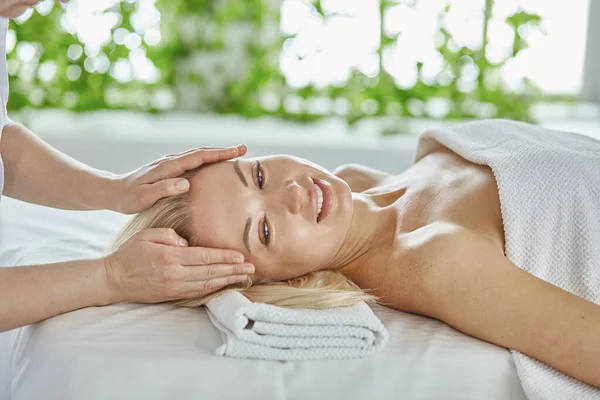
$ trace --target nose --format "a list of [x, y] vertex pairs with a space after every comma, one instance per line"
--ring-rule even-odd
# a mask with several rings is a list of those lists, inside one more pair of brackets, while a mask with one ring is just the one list
[[285, 188], [284, 196], [284, 205], [290, 213], [296, 214], [302, 209], [303, 196], [305, 196], [304, 190], [302, 188], [296, 181], [289, 181]]

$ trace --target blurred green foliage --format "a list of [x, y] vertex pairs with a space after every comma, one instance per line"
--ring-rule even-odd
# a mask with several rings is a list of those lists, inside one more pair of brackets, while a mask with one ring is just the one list
[[[65, 10], [56, 4], [45, 16], [36, 11], [23, 22], [13, 21], [10, 26], [16, 37], [16, 48], [8, 54], [11, 91], [9, 109], [13, 111], [25, 108], [66, 108], [81, 112], [102, 109], [128, 109], [156, 112], [173, 109], [201, 110], [255, 117], [270, 115], [298, 121], [315, 120], [335, 112], [310, 113], [305, 106], [292, 110], [285, 106], [285, 97], [296, 96], [301, 104], [316, 98], [329, 99], [332, 104], [342, 100], [347, 106], [342, 115], [352, 124], [366, 117], [381, 116], [401, 117], [406, 116], [445, 118], [478, 118], [481, 106], [486, 109], [486, 117], [499, 117], [530, 121], [530, 105], [541, 97], [541, 93], [531, 81], [525, 79], [520, 93], [508, 91], [499, 83], [486, 85], [486, 79], [499, 75], [499, 70], [510, 58], [498, 63], [490, 62], [486, 56], [487, 30], [493, 4], [492, 0], [487, 0], [484, 12], [483, 46], [477, 50], [457, 45], [452, 36], [444, 27], [440, 29], [441, 39], [437, 49], [444, 59], [444, 72], [449, 78], [442, 82], [426, 83], [420, 78], [423, 65], [417, 64], [419, 78], [412, 88], [399, 88], [392, 77], [383, 67], [381, 59], [386, 48], [393, 45], [397, 37], [387, 37], [382, 23], [380, 29], [380, 71], [376, 77], [368, 77], [355, 68], [344, 85], [332, 85], [322, 88], [311, 85], [300, 88], [290, 88], [278, 66], [278, 56], [287, 37], [280, 34], [266, 39], [265, 28], [279, 30], [279, 2], [271, 0], [160, 0], [155, 4], [160, 13], [161, 42], [151, 45], [142, 40], [139, 46], [160, 72], [157, 81], [119, 80], [111, 73], [116, 63], [130, 58], [130, 48], [113, 40], [104, 43], [95, 53], [64, 27]], [[241, 47], [245, 63], [242, 72], [228, 76], [231, 61], [226, 57], [204, 70], [192, 67], [191, 59], [198, 56], [220, 54], [233, 41]], [[521, 34], [523, 26], [537, 28], [541, 21], [538, 15], [518, 10], [505, 20], [514, 33], [512, 58], [528, 47], [527, 41]], [[135, 1], [122, 1], [104, 12], [119, 16], [111, 28], [111, 38], [119, 28], [135, 33], [133, 22], [138, 5]], [[473, 64], [478, 72], [478, 83], [471, 92], [461, 91], [459, 83], [465, 64]], [[429, 115], [423, 105], [432, 99], [447, 99], [451, 105], [445, 116]], [[379, 13], [382, 18], [388, 8], [397, 5], [398, 1], [380, 0]], [[325, 19], [333, 17], [324, 11], [320, 0], [312, 0], [313, 9]], [[259, 99], [267, 91], [275, 100], [275, 106], [266, 108]], [[35, 47], [35, 55], [24, 57], [18, 50], [25, 44]], [[231, 27], [241, 27], [245, 34], [228, 38]], [[173, 95], [174, 102], [162, 103], [156, 99], [162, 94]], [[439, 16], [440, 21], [450, 9], [449, 5]]]

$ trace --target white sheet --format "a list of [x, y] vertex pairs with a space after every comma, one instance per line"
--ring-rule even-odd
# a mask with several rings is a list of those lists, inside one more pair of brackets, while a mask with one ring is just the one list
[[[101, 308], [88, 308], [53, 318], [39, 324], [0, 334], [0, 400], [55, 399], [202, 399], [359, 399], [525, 399], [508, 350], [468, 337], [435, 320], [403, 313], [382, 307], [375, 307], [376, 313], [389, 330], [390, 339], [385, 349], [375, 356], [367, 359], [290, 362], [239, 360], [216, 356], [213, 350], [222, 343], [218, 331], [211, 324], [204, 310], [181, 309], [165, 305], [120, 304]], [[101, 252], [125, 218], [109, 212], [68, 212], [34, 206], [4, 198], [0, 207], [0, 266], [95, 256]]]

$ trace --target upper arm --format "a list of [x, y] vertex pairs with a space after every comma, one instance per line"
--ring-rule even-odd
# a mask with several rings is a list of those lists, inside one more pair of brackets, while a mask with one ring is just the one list
[[353, 192], [361, 192], [378, 185], [385, 179], [391, 176], [391, 175], [385, 172], [371, 168], [358, 164], [345, 164], [335, 169], [333, 173], [348, 184]]
[[10, 120], [2, 129], [2, 140], [0, 140], [0, 152], [5, 166], [4, 175], [4, 194], [11, 197], [13, 188], [18, 180], [19, 172], [23, 161], [28, 160], [26, 141], [21, 133], [23, 129], [21, 125], [17, 124]]
[[501, 346], [514, 349], [537, 359], [565, 373], [600, 388], [600, 314], [600, 306], [572, 294], [540, 279], [518, 268], [499, 252], [497, 247], [473, 233], [465, 233], [455, 237], [449, 237], [441, 240], [439, 246], [452, 250], [450, 257], [439, 258], [430, 280], [435, 298], [432, 310], [433, 316], [470, 335]]

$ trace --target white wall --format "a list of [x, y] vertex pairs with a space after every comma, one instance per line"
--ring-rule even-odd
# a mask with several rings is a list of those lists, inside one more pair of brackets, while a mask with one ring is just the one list
[[148, 115], [119, 112], [103, 112], [81, 115], [45, 111], [35, 113], [35, 117], [25, 115], [23, 119], [29, 128], [49, 143], [69, 155], [92, 166], [119, 173], [127, 171], [165, 155], [200, 146], [228, 146], [243, 143], [248, 145], [250, 156], [278, 154], [289, 154], [308, 159], [331, 170], [344, 163], [358, 163], [393, 173], [402, 171], [411, 164], [416, 144], [416, 136], [381, 137], [377, 131], [366, 126], [349, 136], [345, 122], [332, 120], [316, 124], [299, 124], [277, 121], [272, 119], [250, 120], [229, 116], [174, 114], [157, 117]]
[[[100, 112], [80, 115], [54, 111], [35, 111], [35, 113], [12, 117], [18, 121], [24, 121], [34, 132], [54, 146], [75, 158], [95, 167], [118, 173], [129, 171], [169, 153], [176, 153], [198, 146], [228, 146], [244, 143], [249, 146], [249, 156], [279, 154], [289, 154], [308, 159], [331, 170], [345, 163], [358, 163], [393, 173], [400, 172], [412, 164], [417, 141], [417, 134], [401, 134], [385, 138], [380, 135], [380, 127], [367, 121], [350, 132], [344, 121], [331, 119], [314, 124], [298, 124], [266, 118], [255, 120], [248, 120], [233, 116], [186, 114], [171, 114], [159, 116], [125, 112]], [[600, 139], [600, 120], [595, 118], [573, 120], [569, 119], [546, 120], [541, 124], [547, 128], [583, 133]], [[450, 123], [430, 120], [412, 120], [407, 127], [412, 133]]]

